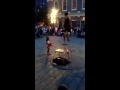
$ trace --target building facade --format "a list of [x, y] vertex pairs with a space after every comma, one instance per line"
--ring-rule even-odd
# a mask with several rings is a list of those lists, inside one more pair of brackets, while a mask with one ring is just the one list
[[51, 24], [50, 20], [51, 18], [51, 16], [50, 15], [53, 8], [57, 10], [58, 10], [58, 12], [56, 16], [56, 21], [55, 25], [58, 26], [63, 27], [64, 21], [64, 13], [67, 12], [68, 12], [68, 16], [69, 16], [71, 22], [70, 22], [72, 27], [81, 26], [79, 27], [84, 26], [85, 26], [85, 0], [47, 0], [48, 10], [48, 23]]

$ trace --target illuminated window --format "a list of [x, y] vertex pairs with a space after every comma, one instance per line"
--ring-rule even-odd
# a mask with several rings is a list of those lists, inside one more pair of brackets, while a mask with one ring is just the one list
[[62, 10], [65, 11], [67, 10], [67, 0], [62, 0]]
[[81, 18], [81, 21], [85, 21], [85, 17], [83, 15]]
[[85, 17], [83, 17], [82, 20], [85, 21]]
[[85, 9], [85, 0], [82, 0], [82, 9]]
[[77, 0], [72, 0], [72, 10], [76, 10], [77, 8]]

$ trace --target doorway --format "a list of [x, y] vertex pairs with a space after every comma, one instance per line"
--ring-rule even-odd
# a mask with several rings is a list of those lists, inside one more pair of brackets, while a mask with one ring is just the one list
[[76, 27], [76, 21], [72, 21], [72, 27]]

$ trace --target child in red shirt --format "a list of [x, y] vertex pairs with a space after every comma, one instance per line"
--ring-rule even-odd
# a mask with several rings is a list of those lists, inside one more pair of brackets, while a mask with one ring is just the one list
[[47, 55], [51, 55], [50, 52], [50, 46], [52, 46], [52, 42], [51, 44], [49, 37], [46, 38], [47, 50]]

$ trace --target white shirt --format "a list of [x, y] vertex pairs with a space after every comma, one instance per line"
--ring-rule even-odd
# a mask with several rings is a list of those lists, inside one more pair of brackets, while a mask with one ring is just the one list
[[50, 44], [50, 41], [48, 39], [47, 44]]

